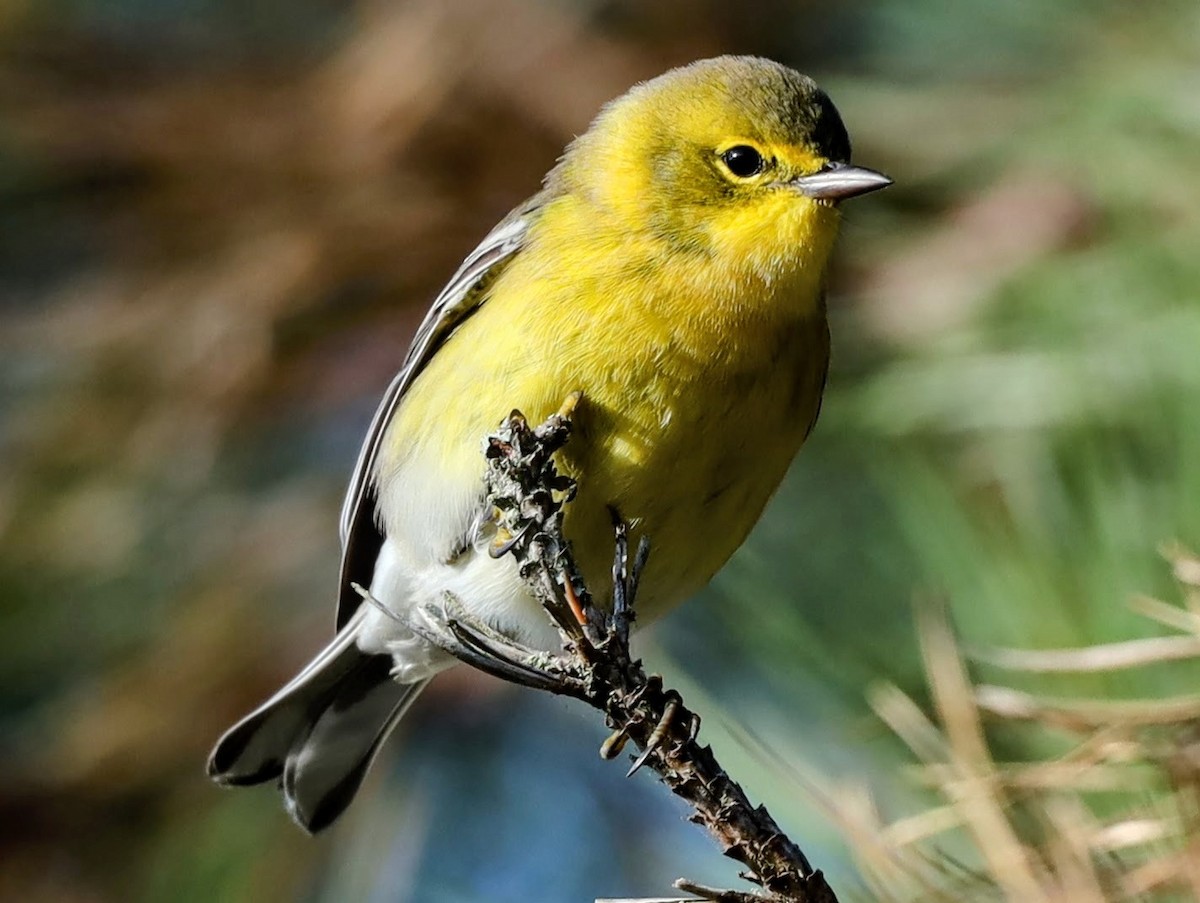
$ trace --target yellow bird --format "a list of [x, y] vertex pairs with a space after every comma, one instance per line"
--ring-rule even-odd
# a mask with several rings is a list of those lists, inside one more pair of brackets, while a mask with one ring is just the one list
[[[223, 736], [209, 759], [210, 776], [229, 785], [280, 779], [289, 813], [304, 829], [318, 832], [345, 811], [383, 740], [427, 681], [457, 660], [403, 625], [451, 592], [473, 616], [525, 644], [556, 650], [557, 634], [517, 573], [515, 560], [489, 556], [482, 441], [514, 407], [536, 422], [558, 409], [570, 391], [583, 392], [572, 439], [558, 457], [561, 469], [578, 479], [578, 496], [568, 508], [563, 528], [595, 599], [604, 599], [611, 584], [612, 508], [655, 545], [637, 597], [641, 621], [655, 617], [704, 586], [746, 537], [817, 419], [830, 351], [824, 300], [826, 269], [839, 225], [839, 201], [888, 186], [888, 177], [850, 164], [850, 141], [835, 106], [811, 79], [772, 61], [749, 57], [723, 57], [693, 63], [636, 86], [606, 106], [546, 177], [543, 190], [503, 219], [470, 255], [433, 303], [376, 414], [352, 477], [341, 521], [342, 559], [337, 637], [291, 682]], [[364, 585], [389, 613], [363, 603], [353, 584]]]

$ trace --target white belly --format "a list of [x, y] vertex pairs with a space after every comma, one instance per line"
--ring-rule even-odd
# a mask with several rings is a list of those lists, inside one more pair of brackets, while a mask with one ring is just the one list
[[561, 647], [561, 640], [555, 627], [528, 590], [511, 555], [492, 560], [484, 545], [467, 550], [450, 563], [432, 562], [423, 556], [418, 564], [407, 555], [399, 540], [386, 539], [377, 561], [370, 592], [394, 617], [381, 610], [373, 610], [367, 617], [358, 638], [358, 647], [368, 653], [390, 653], [394, 659], [396, 679], [405, 684], [425, 679], [456, 663], [457, 659], [405, 626], [414, 619], [427, 620], [426, 609], [436, 612], [435, 623], [445, 622], [442, 613], [447, 592], [472, 616], [527, 646], [552, 651]]

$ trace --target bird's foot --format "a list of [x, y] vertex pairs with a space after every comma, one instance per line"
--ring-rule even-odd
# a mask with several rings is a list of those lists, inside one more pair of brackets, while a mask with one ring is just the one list
[[489, 549], [493, 558], [512, 553], [544, 608], [563, 636], [563, 653], [558, 655], [524, 647], [471, 616], [456, 599], [447, 596], [442, 613], [430, 612], [439, 634], [431, 639], [474, 666], [519, 684], [585, 698], [597, 664], [606, 659], [631, 664], [628, 646], [639, 580], [649, 554], [649, 542], [643, 536], [630, 563], [628, 526], [615, 509], [611, 510], [614, 531], [613, 594], [611, 607], [599, 608], [592, 603], [561, 531], [563, 507], [574, 493], [574, 481], [558, 472], [553, 456], [569, 438], [572, 416], [583, 395], [573, 391], [556, 413], [534, 428], [519, 411], [513, 411], [487, 441], [488, 494], [497, 531]]
[[572, 660], [561, 655], [529, 647], [505, 635], [472, 615], [453, 594], [445, 593], [441, 608], [427, 607], [427, 624], [437, 624], [439, 628], [413, 626], [414, 630], [427, 633], [427, 638], [448, 650], [462, 661], [507, 681], [560, 694], [577, 695], [581, 690], [579, 678], [574, 672]]

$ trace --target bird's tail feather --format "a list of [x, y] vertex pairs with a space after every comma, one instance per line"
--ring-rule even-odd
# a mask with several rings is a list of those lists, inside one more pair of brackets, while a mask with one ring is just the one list
[[392, 656], [364, 654], [356, 645], [357, 634], [367, 613], [365, 604], [326, 648], [300, 674], [264, 704], [233, 727], [218, 741], [208, 761], [208, 774], [217, 782], [234, 785], [256, 784], [280, 778], [288, 812], [301, 827], [314, 834], [331, 824], [351, 802], [381, 744], [428, 681], [400, 685], [391, 679]]

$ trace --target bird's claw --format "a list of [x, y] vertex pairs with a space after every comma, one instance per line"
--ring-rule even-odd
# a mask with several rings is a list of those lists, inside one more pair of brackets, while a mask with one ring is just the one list
[[601, 744], [600, 753], [601, 758], [607, 761], [616, 758], [623, 750], [629, 739], [627, 728], [623, 727], [613, 733]]
[[511, 533], [503, 528], [499, 528], [496, 535], [488, 547], [488, 554], [493, 559], [498, 559], [509, 553], [525, 536], [532, 525], [531, 521], [515, 533]]
[[[662, 715], [647, 741], [644, 749], [634, 761], [626, 776], [631, 777], [643, 766], [654, 752], [661, 747], [673, 723], [677, 711], [682, 702], [680, 695], [675, 690], [667, 690], [665, 694], [665, 703]], [[694, 720], [692, 727], [698, 730], [698, 725]]]

